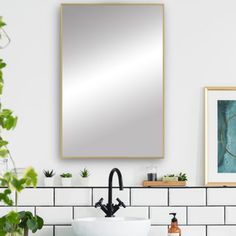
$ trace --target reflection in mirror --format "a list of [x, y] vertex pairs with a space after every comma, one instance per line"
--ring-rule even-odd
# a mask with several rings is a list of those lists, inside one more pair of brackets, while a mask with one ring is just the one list
[[157, 4], [63, 4], [61, 9], [62, 75], [62, 110], [61, 145], [62, 157], [67, 158], [73, 157], [88, 158], [98, 157], [145, 158], [163, 158], [164, 129], [163, 122], [164, 112], [163, 89], [164, 85], [163, 81], [163, 5]]

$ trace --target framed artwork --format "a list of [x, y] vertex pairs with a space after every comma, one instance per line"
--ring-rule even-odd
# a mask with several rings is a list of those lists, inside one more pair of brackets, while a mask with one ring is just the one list
[[222, 186], [236, 186], [236, 87], [206, 87], [205, 90], [205, 185]]

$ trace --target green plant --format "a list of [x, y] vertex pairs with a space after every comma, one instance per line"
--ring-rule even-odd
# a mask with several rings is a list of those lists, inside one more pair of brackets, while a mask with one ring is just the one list
[[178, 177], [178, 181], [187, 181], [188, 180], [187, 177], [186, 173], [182, 173], [182, 172], [178, 175], [172, 174], [164, 175], [164, 177]]
[[[10, 109], [3, 109], [2, 103], [0, 101], [0, 158], [7, 158], [9, 157], [13, 165], [13, 170], [0, 175], [0, 187], [4, 187], [4, 191], [0, 193], [0, 202], [2, 202], [8, 206], [13, 206], [14, 202], [11, 197], [14, 192], [17, 199], [17, 195], [25, 188], [30, 186], [37, 187], [37, 174], [32, 167], [28, 168], [25, 170], [22, 178], [18, 178], [16, 171], [15, 163], [13, 159], [7, 146], [9, 141], [4, 140], [1, 135], [3, 130], [11, 130], [15, 128], [17, 123], [17, 118]], [[35, 232], [43, 227], [43, 219], [37, 215], [33, 217], [32, 213], [26, 211], [24, 212], [20, 212], [16, 211], [11, 211], [5, 215], [0, 218], [0, 236], [12, 235], [19, 234], [26, 236], [28, 235], [28, 230], [30, 230], [34, 233]], [[2, 95], [4, 82], [3, 77], [3, 68], [6, 67], [6, 63], [0, 58], [0, 96]], [[0, 16], [0, 28], [6, 25]], [[17, 207], [17, 202], [16, 200], [15, 206]]]
[[[12, 234], [17, 233], [24, 234], [24, 236], [28, 236], [28, 230], [31, 230], [33, 233], [39, 230], [43, 227], [43, 219], [37, 215], [33, 217], [32, 213], [26, 211], [24, 212], [10, 211], [9, 213], [0, 218], [0, 236], [4, 236], [8, 234]], [[6, 188], [0, 195], [0, 200], [8, 206], [12, 206], [15, 204], [11, 198], [11, 194], [14, 192], [19, 193], [25, 188], [30, 186], [37, 187], [37, 174], [34, 169], [31, 167], [25, 170], [22, 178], [18, 178], [15, 172], [7, 172], [2, 176], [0, 178], [0, 186]]]
[[[3, 108], [1, 101], [3, 99], [0, 99], [0, 131], [5, 130], [12, 130], [16, 127], [17, 121], [17, 117], [13, 115], [13, 111], [12, 111], [9, 109]], [[1, 131], [0, 134], [0, 158], [4, 158], [8, 156], [11, 158], [10, 152], [8, 148], [7, 149], [8, 141], [4, 140], [4, 139], [1, 134], [3, 133]], [[2, 60], [4, 59], [0, 59], [0, 96], [2, 95], [3, 91], [4, 82], [3, 75], [3, 69], [8, 65]], [[6, 25], [3, 21], [1, 17], [0, 18], [0, 28], [1, 28]], [[14, 163], [13, 159], [12, 162]]]
[[80, 176], [83, 178], [87, 178], [90, 174], [87, 168], [84, 168], [84, 169], [80, 171]]
[[175, 175], [173, 174], [167, 174], [169, 175], [164, 175], [164, 177], [175, 177]]
[[0, 225], [0, 235], [5, 235], [3, 231], [6, 231], [11, 234], [16, 233], [22, 234], [24, 235], [28, 235], [28, 231], [31, 230], [33, 234], [34, 233], [38, 230], [42, 229], [44, 222], [42, 218], [38, 216], [33, 216], [32, 212], [26, 211], [17, 212], [13, 211], [10, 211], [9, 213], [1, 218]]
[[56, 173], [55, 174], [54, 170], [43, 170], [44, 176], [47, 177], [53, 177]]
[[72, 174], [70, 173], [64, 173], [60, 175], [62, 178], [71, 178], [72, 176]]
[[187, 181], [188, 180], [187, 177], [186, 173], [182, 173], [182, 171], [178, 176], [178, 181]]

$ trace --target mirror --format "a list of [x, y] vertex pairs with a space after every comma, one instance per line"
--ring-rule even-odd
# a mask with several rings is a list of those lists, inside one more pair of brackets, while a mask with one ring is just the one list
[[63, 158], [163, 158], [164, 148], [164, 101], [163, 44], [164, 6], [160, 4], [62, 4], [61, 9], [61, 101], [62, 105], [61, 114], [61, 154]]

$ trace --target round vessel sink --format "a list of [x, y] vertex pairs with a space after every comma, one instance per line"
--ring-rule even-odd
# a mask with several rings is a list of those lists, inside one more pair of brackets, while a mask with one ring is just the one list
[[80, 218], [73, 220], [72, 224], [73, 230], [76, 236], [128, 236], [132, 235], [139, 236], [148, 236], [150, 229], [150, 220], [146, 219], [130, 217], [122, 217], [100, 218], [91, 217], [87, 218]]

